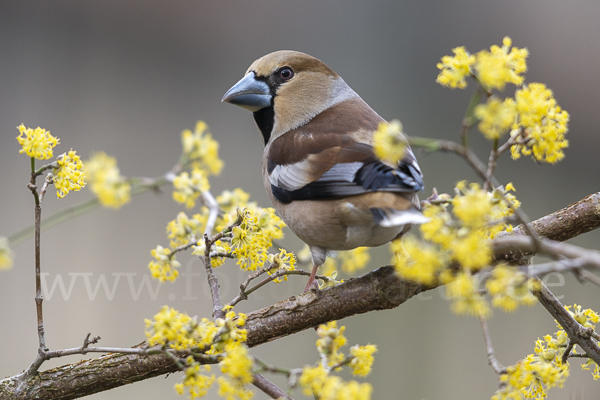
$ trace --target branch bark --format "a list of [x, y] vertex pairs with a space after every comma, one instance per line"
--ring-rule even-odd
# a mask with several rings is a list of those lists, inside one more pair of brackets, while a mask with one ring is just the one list
[[[311, 292], [296, 296], [248, 314], [246, 325], [248, 332], [247, 344], [252, 347], [304, 330], [329, 321], [342, 319], [360, 313], [395, 308], [422, 291], [431, 289], [397, 278], [392, 267], [386, 266], [322, 291], [318, 296]], [[177, 367], [171, 360], [163, 355], [109, 354], [96, 359], [85, 360], [73, 365], [67, 365], [37, 373], [18, 386], [21, 376], [17, 375], [0, 381], [0, 399], [23, 400], [32, 398], [45, 399], [72, 399], [96, 393], [138, 381], [176, 371]], [[564, 240], [600, 227], [600, 193], [595, 193], [576, 203], [531, 223], [531, 228], [541, 236], [556, 240]], [[500, 243], [495, 250], [499, 259], [511, 254], [510, 241], [517, 240], [521, 246], [526, 239], [518, 228], [512, 234], [503, 236], [494, 243]], [[560, 321], [567, 316], [557, 312], [558, 306], [550, 304], [551, 314]], [[575, 253], [577, 247], [559, 243]], [[136, 347], [145, 347], [144, 342]], [[517, 252], [520, 258], [524, 252]], [[582, 340], [584, 350], [587, 344]]]

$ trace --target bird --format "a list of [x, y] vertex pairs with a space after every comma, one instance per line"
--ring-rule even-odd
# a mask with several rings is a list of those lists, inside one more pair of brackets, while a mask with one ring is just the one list
[[250, 110], [264, 142], [262, 165], [263, 183], [274, 208], [293, 233], [309, 246], [313, 266], [305, 291], [319, 289], [315, 277], [319, 268], [330, 254], [363, 246], [372, 247], [383, 245], [402, 236], [414, 225], [426, 222], [427, 218], [420, 212], [417, 192], [424, 189], [423, 175], [413, 152], [407, 142], [403, 158], [396, 165], [377, 158], [373, 148], [373, 134], [385, 120], [376, 112], [335, 72], [319, 59], [298, 51], [282, 50], [265, 55], [252, 63], [243, 77], [224, 94], [222, 101]]

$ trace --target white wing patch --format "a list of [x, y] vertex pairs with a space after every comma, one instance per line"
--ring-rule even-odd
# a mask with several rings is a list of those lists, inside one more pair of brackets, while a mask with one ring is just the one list
[[358, 170], [363, 166], [363, 162], [342, 163], [336, 164], [315, 180], [310, 170], [312, 161], [309, 159], [297, 163], [288, 165], [278, 165], [274, 168], [269, 177], [271, 185], [290, 191], [297, 190], [315, 181], [338, 181], [352, 183]]

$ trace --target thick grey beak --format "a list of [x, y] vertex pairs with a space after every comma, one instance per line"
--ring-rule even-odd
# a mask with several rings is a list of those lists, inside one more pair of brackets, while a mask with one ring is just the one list
[[247, 109], [253, 112], [259, 111], [261, 109], [271, 106], [271, 102], [272, 98], [269, 87], [266, 83], [255, 79], [255, 72], [249, 72], [245, 76], [226, 92], [222, 99], [222, 102], [227, 102]]

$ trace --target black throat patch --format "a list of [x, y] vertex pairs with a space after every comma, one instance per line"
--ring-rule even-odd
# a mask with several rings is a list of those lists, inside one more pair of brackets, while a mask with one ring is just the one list
[[273, 106], [269, 106], [271, 107], [266, 107], [255, 112], [253, 114], [255, 121], [263, 137], [265, 146], [269, 141], [271, 135], [274, 123], [274, 110]]

